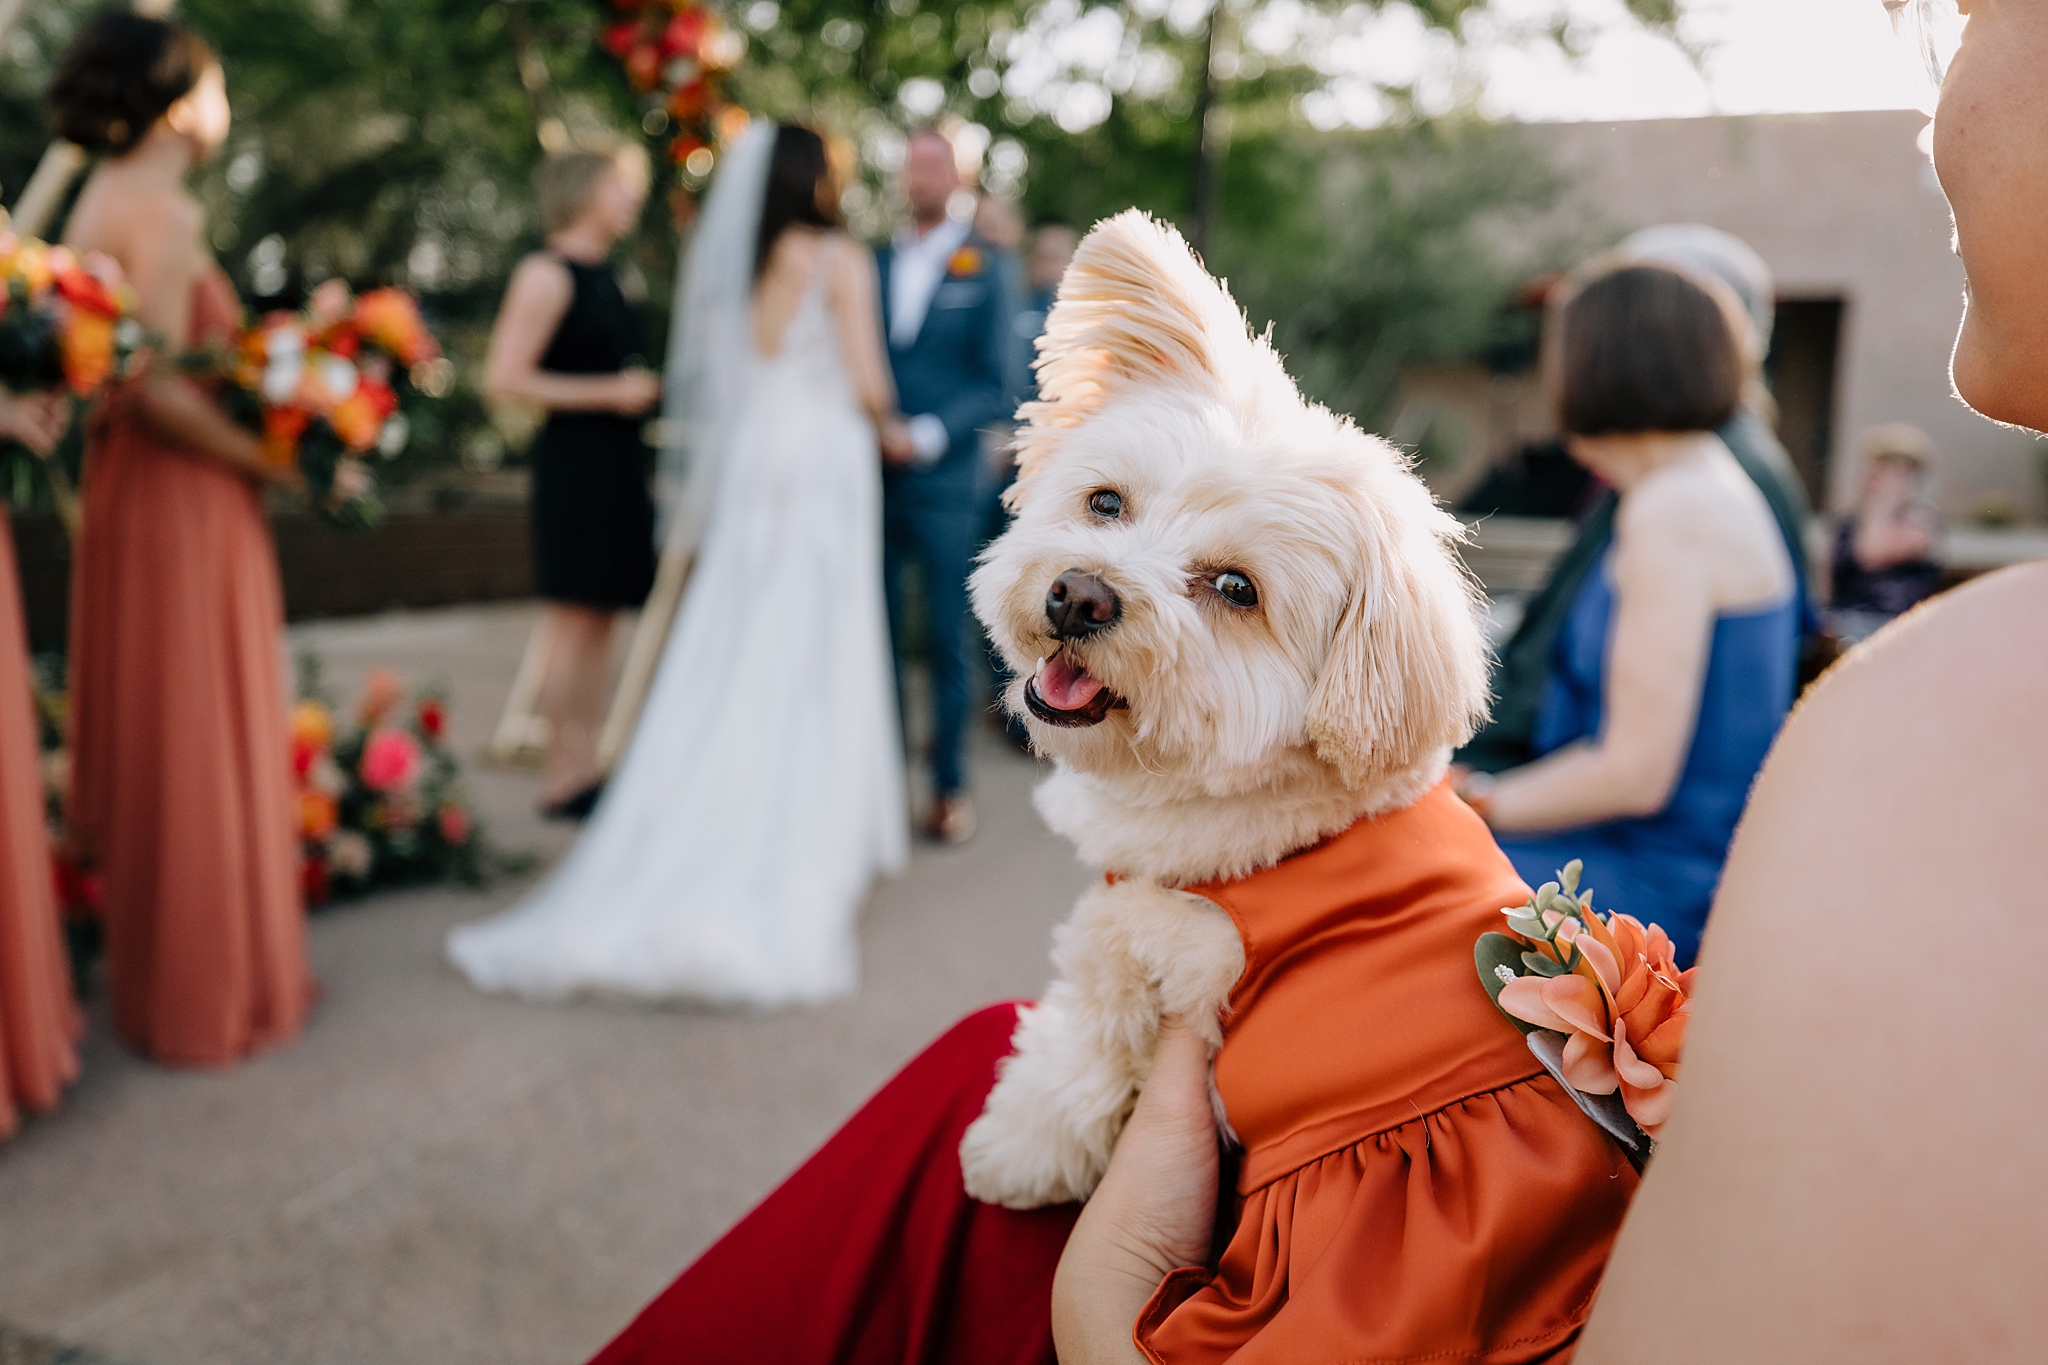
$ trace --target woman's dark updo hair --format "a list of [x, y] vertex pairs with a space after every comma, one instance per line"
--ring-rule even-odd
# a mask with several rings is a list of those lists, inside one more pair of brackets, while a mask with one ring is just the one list
[[777, 128], [760, 215], [754, 273], [757, 280], [765, 270], [774, 245], [786, 229], [795, 224], [827, 229], [840, 226], [836, 204], [820, 203], [832, 169], [824, 138], [817, 132], [801, 125], [785, 124]]
[[203, 39], [175, 23], [140, 16], [122, 7], [100, 11], [82, 27], [60, 63], [46, 97], [58, 134], [89, 152], [121, 154], [133, 148], [174, 104], [191, 91], [218, 59]]

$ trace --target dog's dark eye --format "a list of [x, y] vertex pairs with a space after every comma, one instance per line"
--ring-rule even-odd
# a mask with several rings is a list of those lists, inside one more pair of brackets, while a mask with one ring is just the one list
[[1212, 580], [1212, 584], [1219, 595], [1235, 606], [1242, 608], [1254, 607], [1258, 601], [1257, 590], [1249, 577], [1238, 571], [1230, 570], [1217, 574]]
[[1100, 489], [1091, 494], [1087, 501], [1088, 508], [1099, 517], [1112, 520], [1120, 518], [1123, 510], [1123, 500], [1120, 493], [1112, 489]]

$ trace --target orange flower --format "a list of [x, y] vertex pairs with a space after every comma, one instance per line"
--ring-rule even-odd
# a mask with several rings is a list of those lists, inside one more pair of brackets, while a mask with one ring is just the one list
[[372, 670], [366, 679], [359, 711], [364, 723], [373, 723], [382, 718], [403, 697], [403, 685], [397, 675], [388, 669], [380, 667]]
[[323, 839], [336, 828], [338, 821], [338, 809], [333, 799], [319, 792], [309, 791], [301, 794], [300, 799], [301, 832], [305, 838], [316, 841]]
[[315, 699], [303, 699], [294, 705], [290, 718], [290, 730], [294, 740], [301, 741], [316, 752], [323, 751], [331, 744], [333, 736], [333, 723], [331, 713], [325, 704]]
[[979, 272], [983, 265], [983, 256], [979, 250], [971, 246], [962, 246], [951, 257], [948, 264], [948, 274], [957, 277], [970, 276]]
[[66, 383], [76, 395], [87, 396], [99, 387], [112, 373], [116, 351], [116, 316], [80, 308], [73, 311], [61, 334], [61, 347]]
[[403, 366], [408, 368], [437, 358], [442, 352], [422, 318], [415, 298], [403, 289], [381, 288], [367, 292], [357, 299], [352, 321], [355, 328], [367, 341], [387, 352]]
[[297, 460], [299, 440], [313, 415], [306, 409], [295, 405], [267, 406], [263, 413], [264, 428], [261, 443], [264, 462], [274, 467], [291, 467]]
[[336, 434], [351, 451], [364, 451], [375, 443], [385, 421], [397, 407], [396, 397], [388, 387], [365, 379], [359, 382], [354, 392], [328, 412], [328, 419]]
[[[1501, 1009], [1525, 1023], [1566, 1034], [1562, 1069], [1567, 1083], [1589, 1095], [1620, 1093], [1628, 1113], [1651, 1138], [1656, 1139], [1674, 1104], [1694, 969], [1679, 973], [1670, 939], [1661, 928], [1618, 913], [1602, 918], [1587, 902], [1556, 895], [1555, 883], [1539, 891], [1528, 916], [1520, 909], [1510, 912], [1522, 937], [1536, 941], [1537, 954], [1566, 969], [1560, 975], [1518, 974], [1504, 983], [1497, 998]], [[1565, 868], [1565, 890], [1576, 888], [1577, 864]], [[1539, 938], [1521, 927], [1532, 920], [1548, 932]]]

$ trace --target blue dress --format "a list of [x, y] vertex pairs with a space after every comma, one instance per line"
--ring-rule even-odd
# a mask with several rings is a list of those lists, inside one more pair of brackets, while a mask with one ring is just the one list
[[[1692, 742], [1676, 787], [1661, 812], [1533, 837], [1502, 837], [1498, 842], [1525, 880], [1539, 886], [1572, 858], [1580, 859], [1597, 908], [1661, 925], [1672, 938], [1681, 968], [1692, 964], [1731, 838], [1756, 774], [1793, 699], [1798, 655], [1798, 598], [1716, 619]], [[1614, 603], [1610, 551], [1598, 570], [1586, 577], [1555, 643], [1532, 737], [1539, 756], [1600, 733]]]

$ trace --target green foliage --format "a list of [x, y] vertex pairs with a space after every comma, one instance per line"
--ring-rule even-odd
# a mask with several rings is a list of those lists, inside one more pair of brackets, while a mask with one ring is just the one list
[[[184, 0], [179, 14], [221, 49], [238, 115], [231, 143], [199, 179], [221, 258], [248, 299], [292, 305], [327, 276], [415, 288], [459, 372], [455, 394], [423, 415], [387, 480], [453, 457], [488, 465], [506, 453], [478, 395], [483, 339], [511, 264], [538, 240], [527, 189], [545, 119], [571, 131], [632, 127], [646, 111], [595, 39], [609, 14], [602, 0]], [[1212, 147], [1222, 148], [1209, 262], [1228, 277], [1256, 323], [1276, 321], [1275, 338], [1313, 395], [1368, 422], [1380, 422], [1401, 366], [1527, 344], [1530, 323], [1503, 305], [1526, 272], [1560, 263], [1581, 239], [1532, 227], [1560, 204], [1565, 185], [1513, 132], [1461, 118], [1409, 122], [1376, 133], [1313, 134], [1297, 109], [1320, 81], [1307, 50], [1260, 52], [1242, 41], [1266, 0], [1247, 0], [1221, 11], [1210, 122]], [[940, 115], [963, 119], [989, 143], [989, 186], [1022, 195], [1028, 217], [1083, 225], [1134, 204], [1190, 227], [1208, 39], [1204, 21], [1153, 3], [1111, 5], [1081, 0], [730, 0], [731, 15], [751, 46], [729, 89], [739, 104], [770, 117], [811, 119], [856, 140], [864, 177], [847, 201], [853, 227], [871, 237], [889, 226], [889, 180], [905, 124]], [[87, 0], [40, 0], [0, 52], [0, 184], [17, 191], [47, 137], [39, 93]], [[650, 304], [649, 356], [659, 356], [676, 248], [661, 193], [623, 255], [625, 280]], [[1089, 23], [1113, 32], [1117, 63], [1106, 70], [1075, 63], [1047, 35]], [[1479, 0], [1418, 0], [1425, 21], [1455, 31]], [[1640, 22], [1670, 30], [1676, 0], [1627, 0]], [[1336, 17], [1341, 6], [1311, 2], [1304, 13]]]
[[1525, 129], [1466, 119], [1445, 119], [1360, 133], [1320, 135], [1298, 133], [1234, 146], [1223, 172], [1222, 211], [1210, 264], [1229, 279], [1256, 327], [1272, 322], [1274, 342], [1310, 395], [1371, 425], [1382, 423], [1403, 367], [1523, 351], [1533, 346], [1536, 317], [1511, 307], [1519, 283], [1582, 255], [1597, 230], [1570, 209], [1568, 180], [1546, 161]]

